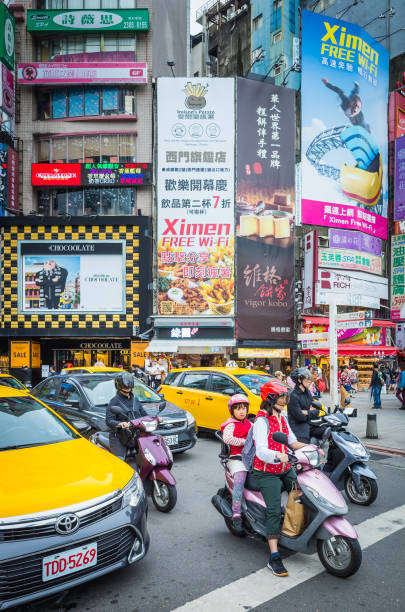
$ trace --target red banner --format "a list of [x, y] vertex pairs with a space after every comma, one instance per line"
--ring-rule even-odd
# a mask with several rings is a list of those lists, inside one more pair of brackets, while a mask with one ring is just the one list
[[77, 163], [51, 164], [43, 163], [45, 164], [32, 164], [32, 186], [81, 186], [81, 164]]
[[8, 151], [7, 184], [7, 208], [16, 212], [18, 212], [18, 161], [19, 159], [18, 152], [9, 146]]

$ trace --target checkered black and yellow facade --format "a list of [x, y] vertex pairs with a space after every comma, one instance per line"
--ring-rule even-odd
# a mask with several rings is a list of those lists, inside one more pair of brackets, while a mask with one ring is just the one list
[[[1, 238], [1, 301], [0, 336], [83, 336], [100, 337], [133, 336], [133, 329], [144, 327], [143, 321], [149, 314], [148, 284], [152, 282], [152, 268], [149, 255], [150, 250], [149, 239], [145, 235], [149, 226], [149, 218], [138, 216], [134, 217], [98, 217], [91, 224], [82, 217], [75, 217], [64, 223], [56, 218], [45, 218], [38, 222], [38, 217], [4, 218], [0, 220]], [[50, 241], [83, 240], [95, 241], [100, 240], [125, 240], [125, 296], [126, 310], [125, 314], [89, 314], [70, 311], [51, 313], [21, 313], [18, 309], [18, 245], [21, 240], [27, 241], [44, 240]]]

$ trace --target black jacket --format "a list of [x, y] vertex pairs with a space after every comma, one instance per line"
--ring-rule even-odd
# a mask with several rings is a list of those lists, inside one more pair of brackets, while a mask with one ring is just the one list
[[111, 430], [115, 431], [119, 423], [137, 419], [143, 416], [147, 416], [147, 414], [138, 398], [132, 394], [127, 398], [119, 392], [110, 400], [106, 413], [106, 424]]
[[373, 370], [370, 386], [370, 388], [375, 387], [382, 387], [385, 381], [384, 382], [384, 378], [379, 376], [379, 370]]
[[[298, 441], [305, 443], [309, 443], [310, 437], [310, 425], [309, 420], [319, 417], [319, 411], [316, 409], [311, 409], [313, 398], [312, 394], [307, 390], [303, 391], [297, 386], [296, 386], [290, 396], [287, 409], [289, 424]], [[302, 413], [303, 409], [310, 411], [308, 415]]]

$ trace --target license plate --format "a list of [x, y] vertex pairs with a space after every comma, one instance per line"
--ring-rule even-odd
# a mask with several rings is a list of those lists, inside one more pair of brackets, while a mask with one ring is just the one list
[[88, 568], [97, 564], [97, 543], [91, 543], [43, 558], [42, 569], [42, 580], [44, 582], [65, 576]]
[[165, 440], [169, 447], [174, 446], [178, 444], [178, 435], [173, 435], [171, 436], [165, 436]]

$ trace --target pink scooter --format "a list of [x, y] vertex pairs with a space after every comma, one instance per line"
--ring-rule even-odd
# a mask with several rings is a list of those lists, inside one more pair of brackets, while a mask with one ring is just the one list
[[[288, 455], [290, 462], [294, 464], [297, 474], [299, 489], [302, 493], [301, 500], [305, 507], [306, 527], [300, 535], [293, 537], [281, 533], [279, 542], [282, 547], [297, 552], [312, 554], [317, 550], [320, 561], [328, 572], [339, 577], [347, 577], [352, 575], [359, 569], [362, 559], [362, 553], [356, 530], [344, 517], [348, 512], [348, 508], [342, 495], [327, 476], [318, 469], [320, 465], [320, 454], [316, 447], [309, 445]], [[218, 491], [211, 501], [223, 517], [228, 528], [234, 535], [241, 537], [246, 535], [266, 538], [265, 522], [265, 503], [251, 472], [248, 473], [243, 494], [242, 509], [243, 533], [234, 529], [232, 521], [232, 497], [233, 479], [227, 467], [230, 450], [229, 446], [223, 443], [221, 433], [216, 431], [216, 437], [221, 440], [222, 448], [219, 456], [225, 470], [226, 486]], [[287, 436], [281, 432], [277, 432], [273, 434], [274, 441], [287, 445]], [[282, 505], [284, 509], [287, 499], [287, 492], [282, 495]]]

